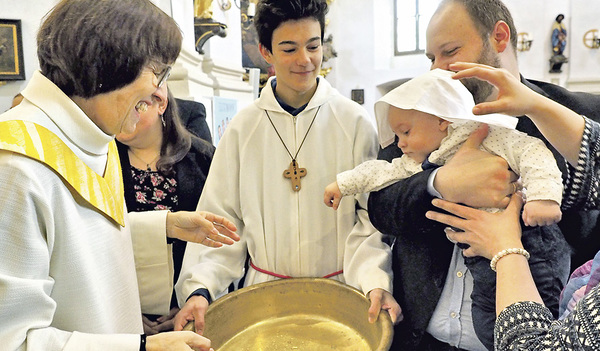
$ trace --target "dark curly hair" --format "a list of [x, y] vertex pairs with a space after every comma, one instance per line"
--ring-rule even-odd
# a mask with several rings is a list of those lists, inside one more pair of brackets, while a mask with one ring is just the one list
[[273, 33], [282, 23], [292, 20], [298, 20], [308, 18], [312, 18], [318, 21], [321, 27], [321, 39], [324, 39], [325, 17], [328, 10], [327, 4], [325, 0], [289, 0], [285, 1], [279, 0], [260, 0], [257, 6], [256, 14], [254, 18], [254, 24], [258, 35], [259, 43], [272, 53], [272, 41]]

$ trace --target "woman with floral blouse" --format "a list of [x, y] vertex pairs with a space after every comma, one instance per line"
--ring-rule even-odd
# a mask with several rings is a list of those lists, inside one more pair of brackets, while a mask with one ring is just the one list
[[[183, 125], [180, 119], [176, 102], [165, 85], [155, 91], [148, 101], [152, 102], [141, 115], [134, 133], [117, 135], [119, 154], [122, 170], [126, 204], [130, 217], [149, 216], [156, 218], [169, 211], [195, 211], [197, 203], [207, 176], [214, 151], [214, 146], [190, 133]], [[134, 244], [138, 250], [155, 254], [145, 255], [146, 261], [140, 263], [138, 257], [138, 266], [147, 266], [149, 274], [147, 278], [140, 274], [139, 284], [145, 333], [150, 335], [173, 329], [173, 318], [179, 310], [173, 286], [179, 274], [187, 242], [175, 239], [167, 241], [165, 247], [156, 247], [156, 241], [148, 240], [153, 231], [142, 228], [132, 233]], [[147, 296], [156, 296], [158, 291], [170, 298], [146, 300]], [[163, 274], [156, 274], [157, 262], [161, 262]], [[150, 226], [157, 222], [152, 220], [140, 220]], [[158, 261], [156, 256], [170, 256], [171, 258]]]

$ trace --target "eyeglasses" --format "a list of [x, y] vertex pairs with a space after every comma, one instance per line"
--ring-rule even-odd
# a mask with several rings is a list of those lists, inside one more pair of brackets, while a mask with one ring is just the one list
[[160, 72], [159, 73], [153, 72], [156, 77], [157, 77], [158, 81], [157, 88], [160, 88], [164, 83], [169, 78], [172, 67], [170, 66], [168, 66], [165, 68]]

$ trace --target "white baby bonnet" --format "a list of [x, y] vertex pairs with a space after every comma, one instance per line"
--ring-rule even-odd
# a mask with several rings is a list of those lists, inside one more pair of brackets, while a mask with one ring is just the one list
[[473, 97], [466, 87], [458, 80], [452, 79], [453, 72], [440, 69], [435, 69], [411, 79], [380, 98], [375, 104], [375, 116], [377, 121], [379, 141], [383, 149], [394, 142], [395, 136], [389, 125], [387, 117], [390, 105], [403, 109], [412, 109], [428, 113], [452, 122], [458, 122], [470, 120], [508, 128], [515, 129], [518, 119], [507, 115], [500, 114], [474, 115], [471, 110], [475, 106]]

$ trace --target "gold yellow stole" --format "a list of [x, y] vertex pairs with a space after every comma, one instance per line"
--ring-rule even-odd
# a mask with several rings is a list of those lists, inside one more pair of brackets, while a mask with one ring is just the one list
[[99, 175], [91, 169], [80, 159], [74, 153], [60, 138], [46, 128], [31, 122], [13, 120], [0, 123], [0, 149], [22, 154], [45, 164], [55, 171], [67, 184], [74, 197], [78, 195], [100, 212], [120, 226], [124, 226], [124, 195], [121, 168], [116, 145], [114, 141], [109, 144], [108, 161], [104, 177]]

